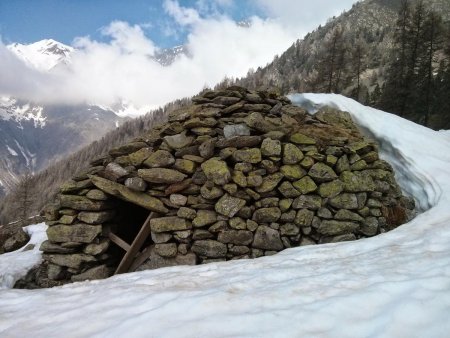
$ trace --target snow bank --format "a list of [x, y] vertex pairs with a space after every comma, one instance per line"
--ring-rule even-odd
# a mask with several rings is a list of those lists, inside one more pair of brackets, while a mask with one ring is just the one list
[[[47, 239], [46, 231], [48, 227], [43, 223], [32, 225], [23, 228], [31, 237], [29, 242], [24, 247], [12, 252], [0, 255], [0, 289], [7, 288], [12, 288], [17, 280], [25, 276], [28, 271], [33, 267], [39, 264], [41, 260], [41, 253], [39, 250], [41, 243]], [[34, 245], [33, 250], [23, 250], [30, 244]]]
[[290, 337], [294, 336], [331, 337], [447, 337], [450, 330], [450, 227], [450, 140], [447, 134], [432, 131], [392, 115], [362, 106], [354, 101], [337, 95], [309, 95], [293, 96], [294, 101], [307, 99], [316, 104], [332, 104], [351, 113], [358, 123], [369, 130], [381, 143], [388, 158], [402, 176], [402, 187], [416, 197], [424, 212], [409, 223], [393, 231], [373, 238], [352, 242], [294, 248], [270, 257], [187, 267], [175, 267], [116, 276], [106, 280], [71, 284], [58, 288], [31, 291], [19, 290], [0, 290], [0, 336], [13, 337], [57, 337], [64, 335], [75, 337], [212, 337], [248, 336], [255, 337]]

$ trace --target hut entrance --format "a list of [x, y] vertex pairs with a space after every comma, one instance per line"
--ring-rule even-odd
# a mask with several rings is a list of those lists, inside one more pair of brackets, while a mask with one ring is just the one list
[[[150, 230], [149, 221], [154, 215], [148, 210], [128, 202], [120, 201], [119, 205], [116, 209], [118, 214], [115, 219], [115, 222], [108, 237], [117, 245], [111, 245], [109, 251], [113, 259], [116, 266], [115, 274], [133, 271], [148, 258], [148, 250], [146, 250], [152, 242], [150, 235]], [[141, 248], [145, 249], [141, 252]]]

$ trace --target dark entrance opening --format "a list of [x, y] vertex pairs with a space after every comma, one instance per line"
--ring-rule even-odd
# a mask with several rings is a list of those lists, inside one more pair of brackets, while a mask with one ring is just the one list
[[[117, 214], [115, 217], [114, 221], [111, 225], [111, 231], [114, 237], [118, 238], [124, 242], [129, 246], [132, 244], [150, 213], [150, 211], [134, 204], [123, 201], [120, 200], [116, 208]], [[108, 252], [111, 259], [111, 264], [116, 268], [125, 255], [126, 249], [117, 244], [117, 239], [111, 243]], [[152, 242], [150, 236], [149, 236], [141, 247], [143, 249], [149, 246]]]

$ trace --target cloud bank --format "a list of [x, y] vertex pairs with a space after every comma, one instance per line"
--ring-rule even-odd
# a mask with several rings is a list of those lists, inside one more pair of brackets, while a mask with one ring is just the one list
[[[181, 55], [169, 67], [164, 67], [152, 59], [159, 47], [145, 35], [143, 28], [120, 21], [113, 22], [102, 30], [107, 42], [102, 42], [86, 37], [76, 38], [73, 44], [76, 50], [71, 56], [71, 63], [64, 67], [57, 67], [48, 73], [40, 72], [19, 61], [0, 41], [0, 94], [12, 96], [41, 103], [84, 103], [97, 104], [111, 107], [120, 102], [132, 103], [135, 107], [148, 109], [160, 106], [174, 99], [193, 95], [206, 86], [212, 86], [227, 76], [232, 77], [244, 76], [249, 69], [264, 65], [271, 61], [276, 54], [280, 54], [304, 33], [299, 22], [295, 23], [296, 11], [301, 9], [296, 1], [276, 1], [260, 0], [256, 3], [270, 15], [266, 20], [255, 16], [250, 18], [250, 27], [239, 26], [228, 16], [218, 11], [219, 6], [228, 8], [238, 5], [230, 1], [217, 1], [213, 15], [205, 16], [200, 7], [205, 8], [205, 4], [199, 1], [198, 8], [181, 6], [177, 1], [165, 0], [163, 9], [175, 24], [174, 31], [186, 29], [188, 33], [186, 44], [190, 56]], [[301, 18], [305, 10], [297, 12]], [[318, 0], [320, 4], [326, 0]]]

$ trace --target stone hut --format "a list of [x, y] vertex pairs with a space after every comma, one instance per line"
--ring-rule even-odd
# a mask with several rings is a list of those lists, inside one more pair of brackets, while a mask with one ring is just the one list
[[38, 287], [60, 285], [68, 282], [107, 277], [111, 274], [177, 265], [190, 265], [271, 255], [285, 249], [297, 246], [355, 240], [376, 235], [391, 230], [406, 221], [415, 204], [403, 196], [390, 165], [379, 158], [376, 144], [364, 138], [348, 113], [324, 107], [311, 117], [304, 108], [291, 105], [288, 99], [269, 91], [252, 91], [235, 86], [222, 91], [208, 91], [192, 99], [193, 104], [170, 113], [167, 123], [154, 128], [142, 137], [110, 151], [108, 155], [93, 162], [91, 167], [63, 185], [57, 199], [43, 211], [48, 223], [48, 240], [42, 244], [44, 263], [35, 271], [34, 280]]

